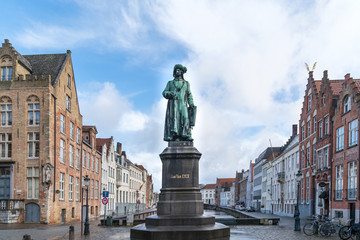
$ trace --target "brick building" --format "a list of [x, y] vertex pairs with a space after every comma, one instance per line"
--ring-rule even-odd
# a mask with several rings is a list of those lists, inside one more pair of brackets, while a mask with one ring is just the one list
[[329, 212], [330, 202], [329, 195], [332, 184], [330, 183], [331, 175], [331, 161], [333, 154], [332, 148], [333, 144], [333, 135], [332, 120], [334, 116], [336, 104], [338, 100], [340, 91], [342, 87], [343, 80], [329, 80], [328, 78], [327, 71], [324, 71], [319, 91], [319, 97], [316, 109], [316, 115], [314, 119], [314, 127], [316, 134], [316, 139], [315, 158], [316, 162], [315, 183], [314, 190], [315, 188], [315, 214], [328, 216]]
[[[82, 174], [82, 183], [83, 188], [82, 192], [83, 196], [83, 213], [82, 220], [86, 219], [85, 218], [86, 193], [87, 195], [88, 193], [89, 214], [89, 218], [95, 218], [100, 216], [100, 202], [101, 198], [100, 194], [101, 180], [101, 152], [96, 150], [96, 138], [97, 130], [95, 126], [82, 126], [82, 137], [83, 135], [82, 144], [82, 168], [81, 166]], [[86, 192], [87, 189], [84, 185], [84, 179], [87, 175], [90, 180], [88, 192], [87, 194]]]
[[220, 206], [220, 197], [221, 193], [223, 190], [229, 192], [230, 192], [230, 188], [232, 184], [233, 183], [235, 182], [235, 178], [217, 178], [215, 189], [215, 205]]
[[80, 219], [81, 208], [78, 184], [81, 177], [81, 172], [78, 164], [81, 145], [81, 135], [82, 117], [79, 110], [70, 50], [62, 54], [22, 55], [14, 49], [9, 41], [5, 40], [0, 49], [1, 69], [0, 94], [1, 114], [1, 121], [0, 132], [1, 136], [0, 179], [0, 203], [3, 207], [1, 222], [25, 222], [61, 223]]
[[358, 179], [358, 166], [360, 150], [359, 149], [359, 136], [358, 131], [359, 121], [360, 79], [352, 79], [348, 73], [342, 83], [342, 88], [340, 92], [333, 120], [333, 132], [334, 136], [333, 141], [333, 151], [332, 174], [331, 183], [333, 187], [331, 207], [333, 217], [337, 217], [347, 219], [352, 219], [359, 223], [359, 191], [357, 191]]

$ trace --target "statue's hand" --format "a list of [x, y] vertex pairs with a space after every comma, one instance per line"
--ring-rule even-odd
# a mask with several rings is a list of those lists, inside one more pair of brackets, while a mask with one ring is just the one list
[[174, 92], [170, 92], [170, 97], [172, 100], [175, 96], [175, 93]]

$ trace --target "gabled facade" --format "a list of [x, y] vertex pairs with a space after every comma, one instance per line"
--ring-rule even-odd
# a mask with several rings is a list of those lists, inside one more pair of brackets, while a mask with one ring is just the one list
[[332, 148], [333, 154], [333, 160], [331, 168], [332, 174], [331, 183], [333, 187], [333, 196], [330, 193], [332, 217], [338, 217], [345, 220], [352, 219], [357, 223], [359, 220], [359, 198], [358, 183], [359, 179], [358, 166], [360, 150], [359, 149], [359, 136], [358, 132], [359, 120], [360, 80], [351, 78], [349, 73], [347, 74], [342, 84], [342, 88], [340, 93], [333, 120], [333, 144]]
[[305, 94], [299, 122], [300, 129], [299, 138], [299, 152], [300, 156], [299, 161], [299, 166], [302, 176], [300, 184], [300, 201], [299, 208], [301, 217], [307, 217], [315, 214], [315, 169], [316, 163], [315, 159], [316, 155], [316, 126], [313, 122], [317, 122], [317, 109], [319, 98], [319, 94], [318, 93], [320, 89], [321, 81], [315, 81], [313, 77], [313, 72], [309, 72], [308, 82], [306, 86]]
[[[86, 195], [88, 195], [89, 213], [89, 219], [98, 218], [100, 215], [100, 207], [101, 197], [100, 193], [101, 181], [101, 170], [102, 166], [101, 161], [101, 152], [97, 151], [96, 146], [96, 135], [98, 132], [96, 126], [83, 126], [82, 129], [83, 140], [82, 141], [82, 174], [83, 198], [83, 210], [82, 221], [86, 220], [85, 219], [86, 199]], [[87, 175], [90, 180], [88, 187], [84, 186], [84, 180]]]
[[314, 119], [314, 128], [316, 132], [316, 140], [315, 159], [316, 163], [315, 184], [315, 214], [320, 215], [329, 216], [329, 209], [331, 201], [329, 197], [330, 191], [332, 187], [331, 180], [331, 165], [333, 153], [332, 149], [334, 137], [332, 125], [332, 121], [335, 113], [336, 106], [342, 86], [343, 80], [329, 80], [328, 77], [327, 71], [324, 71], [319, 93], [319, 99], [317, 109], [317, 114]]
[[80, 159], [82, 118], [79, 109], [70, 50], [63, 54], [22, 55], [14, 49], [9, 41], [5, 40], [0, 49], [1, 68], [0, 85], [1, 122], [0, 131], [2, 141], [1, 145], [0, 170], [0, 202], [2, 206], [7, 206], [2, 212], [0, 222], [24, 222], [63, 223], [71, 221], [80, 220], [81, 212], [81, 195], [80, 186], [81, 170], [78, 166]]
[[114, 141], [112, 136], [109, 138], [97, 138], [96, 140], [97, 150], [102, 153], [102, 174], [101, 178], [102, 182], [101, 194], [104, 190], [109, 192], [108, 200], [108, 204], [101, 206], [101, 215], [105, 214], [105, 206], [106, 208], [106, 215], [112, 215], [113, 212], [115, 212], [116, 180], [116, 167], [115, 154]]
[[215, 204], [218, 206], [220, 206], [221, 202], [221, 192], [229, 192], [230, 195], [230, 188], [233, 182], [235, 182], [235, 178], [217, 178], [215, 189]]

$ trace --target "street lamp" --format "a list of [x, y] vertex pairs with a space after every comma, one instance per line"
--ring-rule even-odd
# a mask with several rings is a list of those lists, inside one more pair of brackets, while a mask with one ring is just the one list
[[86, 211], [85, 222], [84, 227], [85, 225], [84, 231], [84, 235], [86, 235], [90, 234], [89, 223], [88, 206], [88, 191], [90, 180], [90, 179], [87, 174], [84, 179], [84, 184], [86, 187]]
[[294, 231], [301, 231], [300, 222], [300, 217], [299, 204], [300, 188], [300, 183], [302, 175], [300, 171], [298, 171], [297, 175], [296, 173], [297, 189], [297, 204], [295, 210], [295, 226]]

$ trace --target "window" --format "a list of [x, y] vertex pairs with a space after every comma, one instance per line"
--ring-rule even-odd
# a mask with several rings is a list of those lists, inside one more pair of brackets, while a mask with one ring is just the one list
[[343, 169], [342, 165], [337, 165], [335, 171], [336, 169], [335, 182], [335, 200], [342, 200], [343, 182]]
[[98, 190], [99, 184], [99, 183], [97, 180], [95, 183], [95, 199], [98, 199], [98, 194], [99, 188]]
[[80, 149], [76, 149], [76, 168], [79, 169], [80, 169]]
[[27, 170], [27, 198], [30, 199], [38, 199], [39, 197], [39, 168], [33, 167], [28, 167]]
[[60, 132], [64, 134], [65, 134], [65, 116], [62, 114], [60, 114]]
[[65, 178], [65, 174], [64, 173], [60, 173], [60, 177], [59, 192], [60, 190], [59, 195], [59, 200], [64, 200], [64, 187], [65, 181], [64, 183]]
[[65, 141], [62, 139], [60, 139], [60, 162], [64, 164], [65, 162], [65, 158], [64, 160], [65, 154]]
[[12, 134], [10, 133], [2, 133], [4, 134], [0, 134], [1, 136], [0, 142], [1, 152], [1, 159], [8, 159], [12, 157]]
[[38, 126], [40, 121], [40, 104], [38, 103], [32, 103], [28, 104], [28, 125], [31, 126]]
[[308, 149], [306, 150], [307, 152], [305, 162], [306, 160], [305, 165], [306, 166], [310, 166], [310, 146], [306, 148]]
[[344, 113], [346, 113], [351, 110], [351, 97], [349, 96], [347, 96], [344, 101]]
[[313, 128], [313, 132], [316, 132], [317, 130], [317, 119], [315, 115], [313, 118], [313, 126], [314, 124]]
[[13, 73], [12, 69], [13, 71], [12, 67], [1, 67], [1, 80], [4, 81], [8, 80], [8, 81], [12, 80], [12, 71]]
[[90, 169], [90, 153], [87, 153], [87, 169]]
[[325, 137], [327, 135], [329, 135], [329, 117], [328, 115], [325, 119], [325, 128], [324, 126], [325, 130], [324, 128], [325, 133]]
[[73, 201], [73, 176], [69, 176], [69, 201]]
[[312, 164], [315, 165], [316, 165], [316, 161], [317, 157], [316, 159], [317, 153], [316, 145], [314, 144], [312, 148], [313, 148], [313, 156], [312, 161], [313, 159]]
[[323, 165], [324, 167], [328, 167], [328, 148], [324, 148], [323, 153], [324, 151], [324, 160], [323, 158], [324, 164]]
[[349, 162], [348, 165], [348, 192], [347, 196], [348, 200], [356, 200], [356, 196], [357, 180], [357, 166], [356, 162]]
[[71, 111], [71, 100], [70, 96], [66, 95], [66, 109], [70, 111]]
[[318, 167], [317, 165], [318, 169], [321, 169], [323, 167], [322, 160], [322, 150], [319, 150], [317, 155], [318, 157]]
[[29, 133], [28, 134], [28, 158], [38, 158], [39, 156], [39, 133], [37, 132], [31, 132]]
[[79, 201], [80, 199], [80, 179], [78, 178], [76, 178], [76, 201]]
[[[100, 172], [99, 171], [99, 160], [100, 159], [96, 158], [96, 165], [95, 163], [96, 173]], [[121, 179], [120, 178], [120, 180], [121, 180]]]
[[73, 162], [74, 154], [74, 149], [73, 145], [70, 144], [69, 147], [69, 163], [70, 167], [74, 167], [74, 160]]
[[1, 126], [11, 126], [12, 124], [12, 105], [11, 103], [1, 104]]
[[74, 126], [73, 122], [70, 121], [70, 139], [74, 140]]
[[81, 140], [80, 135], [80, 128], [77, 128], [77, 139], [76, 140], [79, 145], [80, 143], [80, 138]]
[[308, 204], [310, 197], [310, 177], [306, 177], [306, 201]]
[[91, 179], [90, 186], [90, 191], [91, 199], [95, 198], [94, 197], [94, 181], [95, 180]]
[[305, 138], [305, 129], [303, 125], [301, 128], [302, 135], [302, 139], [300, 140], [304, 140]]
[[357, 144], [357, 140], [358, 136], [357, 131], [358, 133], [358, 121], [357, 119], [352, 121], [349, 124], [349, 146], [352, 146]]
[[67, 78], [67, 85], [70, 89], [71, 85], [71, 77], [68, 73]]
[[86, 153], [84, 149], [82, 152], [82, 167], [85, 168], [86, 168]]
[[323, 122], [322, 118], [319, 122], [319, 138], [322, 138], [323, 136]]
[[336, 151], [339, 151], [344, 149], [344, 128], [343, 126], [339, 128], [336, 131]]
[[307, 123], [307, 136], [310, 136], [311, 134], [311, 123], [310, 119]]
[[335, 211], [335, 218], [343, 218], [343, 211]]
[[92, 154], [91, 159], [91, 170], [94, 171], [94, 157]]
[[309, 91], [308, 96], [308, 106], [307, 110], [309, 111], [311, 108], [311, 91]]

